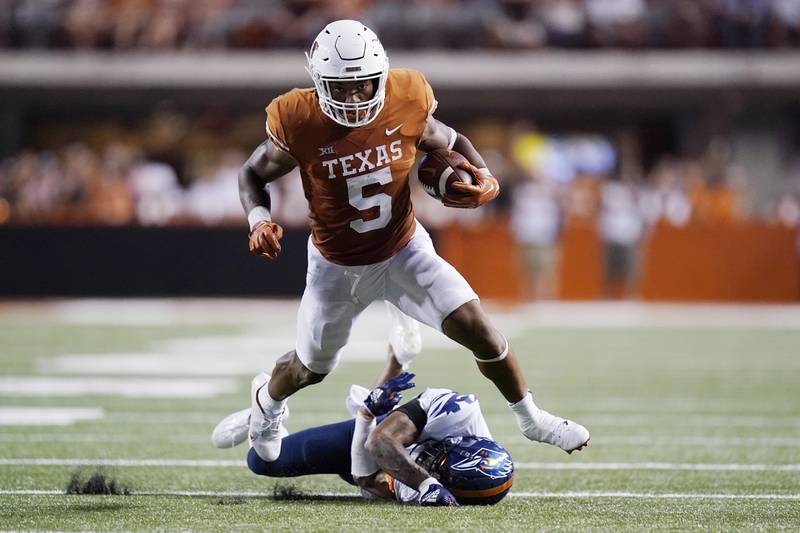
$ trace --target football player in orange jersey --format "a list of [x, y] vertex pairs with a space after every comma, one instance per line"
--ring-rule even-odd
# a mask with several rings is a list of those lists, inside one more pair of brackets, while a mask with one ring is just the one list
[[413, 216], [408, 179], [417, 152], [450, 147], [471, 162], [465, 168], [473, 177], [473, 184], [457, 183], [442, 202], [455, 208], [476, 208], [496, 198], [500, 187], [469, 140], [433, 117], [437, 104], [431, 88], [420, 71], [389, 68], [387, 56], [377, 36], [359, 21], [339, 20], [323, 28], [306, 56], [314, 88], [293, 90], [274, 99], [267, 108], [267, 140], [254, 151], [239, 173], [240, 197], [250, 225], [250, 251], [274, 260], [281, 251], [282, 228], [271, 220], [268, 184], [298, 166], [309, 207], [312, 232], [308, 245], [307, 282], [298, 313], [296, 348], [278, 359], [269, 379], [264, 372], [254, 378], [251, 389], [250, 442], [264, 461], [273, 461], [280, 455], [280, 427], [287, 398], [301, 388], [319, 382], [335, 368], [355, 318], [375, 299], [387, 300], [408, 316], [437, 329], [472, 352], [483, 375], [492, 381], [509, 404], [523, 434], [531, 440], [550, 443], [570, 453], [587, 445], [590, 433], [580, 424], [551, 415], [535, 405], [517, 360], [505, 337], [491, 325], [471, 287], [453, 267], [437, 255], [428, 234]]

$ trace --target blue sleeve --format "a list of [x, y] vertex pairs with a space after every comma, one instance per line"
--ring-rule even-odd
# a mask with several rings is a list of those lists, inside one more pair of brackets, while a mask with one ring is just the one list
[[350, 420], [307, 429], [287, 436], [282, 440], [280, 457], [272, 462], [264, 462], [251, 447], [248, 455], [247, 462], [250, 469], [254, 474], [272, 477], [292, 477], [315, 474], [337, 474], [349, 483], [354, 484], [351, 474], [350, 448], [353, 436], [355, 421]]

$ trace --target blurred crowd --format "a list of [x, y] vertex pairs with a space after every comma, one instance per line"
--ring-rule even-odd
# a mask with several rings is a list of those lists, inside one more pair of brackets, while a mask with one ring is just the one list
[[357, 18], [372, 26], [390, 50], [424, 48], [492, 48], [533, 49], [545, 47], [572, 48], [620, 47], [625, 48], [747, 48], [800, 46], [800, 0], [286, 0], [0, 0], [0, 48], [49, 49], [145, 50], [156, 49], [257, 49], [307, 46], [319, 30], [332, 19]]
[[[253, 147], [263, 140], [254, 136], [261, 132], [261, 113], [222, 118], [212, 111], [205, 116], [186, 115], [163, 106], [133, 126], [112, 122], [50, 123], [37, 128], [33, 147], [0, 161], [0, 221], [27, 224], [163, 225], [184, 223], [212, 225], [245, 223], [238, 199], [237, 172]], [[479, 121], [459, 127], [475, 142], [506, 191], [492, 209], [510, 216], [519, 241], [540, 244], [556, 240], [564, 220], [596, 220], [608, 240], [624, 244], [639, 240], [646, 228], [661, 221], [680, 227], [691, 222], [707, 223], [730, 222], [756, 217], [795, 227], [800, 221], [800, 165], [788, 166], [785, 188], [770, 192], [770, 202], [754, 205], [749, 175], [731, 160], [726, 138], [712, 139], [700, 155], [664, 154], [646, 165], [638, 144], [644, 134], [629, 129], [598, 134], [547, 135], [528, 122]], [[271, 185], [276, 219], [291, 227], [305, 227], [307, 211], [297, 172]], [[490, 209], [465, 212], [444, 208], [417, 188], [414, 200], [418, 216], [433, 226], [443, 226], [458, 217], [460, 222], [497, 214]]]
[[[709, 140], [705, 149], [692, 155], [664, 153], [646, 164], [639, 145], [645, 133], [626, 129], [598, 134], [548, 135], [530, 123], [484, 121], [458, 127], [473, 140], [500, 181], [503, 191], [499, 199], [480, 211], [445, 209], [418, 186], [414, 175], [411, 180], [416, 216], [432, 229], [454, 223], [465, 227], [499, 215], [508, 220], [520, 250], [523, 271], [530, 271], [529, 297], [555, 298], [560, 245], [566, 225], [583, 225], [601, 237], [608, 297], [623, 295], [635, 286], [639, 251], [649, 232], [659, 223], [674, 226], [728, 224], [755, 219], [800, 230], [800, 160], [788, 163], [780, 185], [767, 193], [766, 201], [755, 202], [751, 176], [732, 159], [729, 141], [723, 137]], [[42, 127], [35, 138], [37, 146], [0, 161], [0, 225], [230, 225], [243, 228], [247, 225], [238, 197], [237, 172], [259, 139], [250, 137], [262, 129], [262, 114], [223, 118], [211, 116], [192, 117], [161, 107], [133, 128], [107, 123], [58, 124]], [[287, 227], [307, 228], [307, 207], [298, 173], [294, 172], [269, 186], [273, 200], [273, 219]], [[224, 136], [217, 134], [222, 124], [228, 133]]]

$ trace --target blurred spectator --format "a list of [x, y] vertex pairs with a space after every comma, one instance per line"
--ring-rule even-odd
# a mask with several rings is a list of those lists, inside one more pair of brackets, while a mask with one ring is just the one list
[[547, 45], [557, 47], [576, 47], [581, 46], [586, 42], [587, 16], [580, 0], [542, 0], [537, 7], [537, 17], [542, 21], [547, 33]]
[[512, 190], [511, 215], [511, 227], [515, 238], [521, 249], [522, 269], [527, 275], [527, 299], [553, 299], [557, 297], [558, 288], [559, 246], [562, 215], [555, 183], [529, 179], [516, 184]]
[[770, 32], [770, 40], [771, 44], [781, 47], [796, 47], [800, 46], [800, 1], [794, 0], [772, 0], [771, 9]]
[[62, 25], [65, 41], [71, 48], [101, 48], [107, 46], [110, 16], [106, 11], [110, 7], [108, 3], [101, 0], [77, 0], [69, 3], [64, 15]]
[[640, 204], [642, 212], [648, 225], [653, 225], [662, 220], [675, 227], [681, 227], [687, 225], [690, 221], [692, 213], [692, 206], [685, 189], [683, 171], [683, 164], [673, 157], [663, 157], [654, 167], [645, 185], [640, 192]]
[[601, 211], [598, 221], [600, 233], [603, 243], [604, 289], [605, 296], [609, 298], [633, 297], [638, 274], [639, 245], [644, 235], [645, 219], [641, 211], [635, 187], [617, 180], [610, 180], [603, 185], [601, 199]]
[[721, 33], [723, 46], [734, 48], [753, 48], [767, 46], [767, 32], [770, 10], [770, 0], [721, 0]]
[[790, 192], [782, 193], [776, 202], [774, 212], [774, 216], [777, 222], [789, 228], [796, 228], [800, 227], [800, 195]]
[[141, 161], [131, 169], [130, 181], [136, 203], [137, 218], [143, 225], [164, 225], [179, 213], [182, 196], [182, 192], [174, 169], [167, 164], [153, 161]]
[[646, 6], [644, 0], [584, 0], [590, 28], [591, 40], [594, 45], [602, 47], [626, 47], [635, 48], [642, 47], [645, 43], [645, 28], [644, 21], [646, 13]]
[[238, 172], [242, 164], [247, 159], [248, 154], [241, 150], [226, 150], [219, 154], [219, 162], [210, 169], [208, 174], [200, 177], [192, 183], [186, 192], [184, 202], [184, 213], [194, 219], [210, 225], [239, 222], [243, 215], [238, 193]]

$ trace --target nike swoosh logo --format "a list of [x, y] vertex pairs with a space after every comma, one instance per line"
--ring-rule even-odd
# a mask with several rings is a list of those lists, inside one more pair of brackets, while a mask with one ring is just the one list
[[393, 134], [397, 131], [402, 127], [404, 123], [402, 123], [396, 127], [392, 129], [385, 129], [385, 132], [386, 136], [389, 136]]

